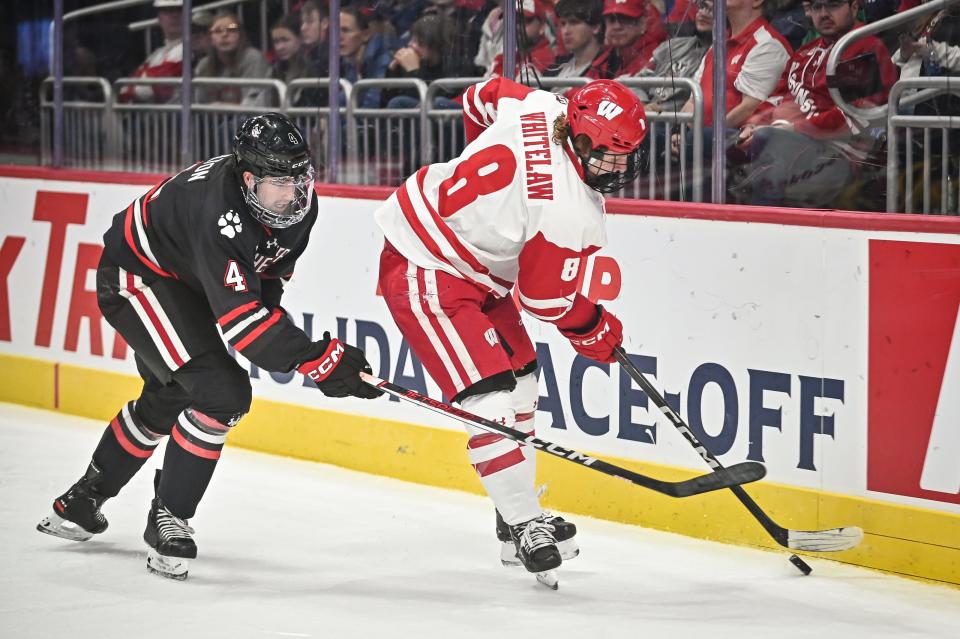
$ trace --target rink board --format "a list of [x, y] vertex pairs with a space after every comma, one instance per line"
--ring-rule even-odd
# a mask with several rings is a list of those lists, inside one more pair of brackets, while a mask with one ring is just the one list
[[[753, 458], [768, 465], [768, 478], [749, 491], [779, 524], [801, 530], [860, 524], [868, 534], [859, 549], [830, 556], [838, 560], [951, 583], [960, 583], [960, 362], [960, 220], [635, 202], [610, 202], [609, 245], [581, 270], [581, 291], [613, 309], [624, 321], [627, 351], [725, 465]], [[0, 399], [107, 420], [139, 390], [131, 355], [97, 311], [92, 278], [109, 218], [154, 182], [154, 177], [4, 168], [0, 172], [0, 192], [7, 207], [0, 257]], [[270, 374], [251, 367], [256, 402], [253, 411], [230, 436], [231, 444], [477, 493], [480, 486], [466, 460], [465, 437], [458, 425], [419, 408], [391, 401], [329, 400], [294, 374]], [[283, 301], [297, 324], [316, 337], [325, 329], [365, 348], [378, 376], [440, 397], [394, 327], [376, 291], [377, 257], [382, 240], [369, 217], [385, 191], [352, 187], [323, 188], [321, 224]], [[677, 480], [705, 470], [699, 458], [618, 369], [577, 359], [553, 327], [525, 319], [539, 350], [541, 393], [538, 436], [658, 476]], [[539, 478], [549, 486], [544, 503], [553, 508], [741, 544], [775, 547], [731, 494], [714, 494], [682, 500], [669, 499], [543, 455]]]

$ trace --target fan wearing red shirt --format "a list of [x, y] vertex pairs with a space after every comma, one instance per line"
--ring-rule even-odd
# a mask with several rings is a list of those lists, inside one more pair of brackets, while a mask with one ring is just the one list
[[[539, 73], [543, 73], [555, 60], [555, 54], [544, 34], [547, 17], [547, 6], [540, 0], [522, 0], [522, 7], [526, 40], [526, 44], [518, 42], [519, 53], [518, 62], [525, 61]], [[486, 77], [496, 77], [503, 76], [503, 54], [499, 53], [495, 58], [491, 68]]]
[[633, 75], [649, 64], [654, 50], [660, 43], [667, 39], [667, 34], [662, 24], [659, 12], [656, 7], [645, 0], [604, 0], [603, 14], [606, 31], [605, 44], [613, 48], [613, 53], [617, 60], [610, 65], [617, 77]]
[[[859, 0], [814, 0], [806, 8], [820, 37], [797, 50], [791, 58], [772, 101], [776, 106], [762, 110], [740, 132], [740, 146], [747, 150], [751, 161], [749, 174], [755, 178], [751, 203], [779, 206], [806, 206], [834, 208], [842, 191], [857, 180], [859, 168], [878, 146], [875, 138], [868, 133], [871, 122], [858, 118], [853, 118], [842, 112], [830, 95], [826, 75], [827, 60], [835, 43], [856, 27]], [[887, 48], [877, 37], [869, 36], [854, 43], [844, 51], [837, 70], [837, 77], [844, 82], [844, 90], [855, 91], [854, 105], [864, 108], [885, 104], [889, 90], [896, 81], [897, 72]]]
[[[792, 51], [789, 44], [769, 23], [763, 16], [764, 0], [726, 0], [726, 10], [729, 26], [727, 44], [725, 92], [727, 110], [724, 125], [729, 134], [735, 136], [740, 125], [747, 120], [774, 91]], [[714, 49], [711, 45], [694, 76], [701, 86], [704, 103], [704, 126], [703, 149], [706, 154], [710, 154], [714, 131], [713, 114], [715, 89], [713, 83]], [[671, 148], [675, 157], [680, 155], [680, 134], [675, 132], [671, 139]], [[699, 0], [698, 5], [712, 12], [713, 3], [709, 0]], [[682, 107], [681, 112], [693, 112], [692, 98]], [[686, 153], [691, 154], [691, 139], [688, 135]]]

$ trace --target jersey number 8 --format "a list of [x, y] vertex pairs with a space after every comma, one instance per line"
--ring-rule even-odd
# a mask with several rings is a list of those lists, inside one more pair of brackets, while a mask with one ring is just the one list
[[493, 193], [508, 186], [513, 182], [517, 169], [517, 163], [513, 152], [506, 145], [498, 144], [481, 150], [462, 161], [455, 169], [453, 175], [440, 183], [438, 206], [440, 216], [445, 218], [453, 215], [476, 200], [480, 196]]

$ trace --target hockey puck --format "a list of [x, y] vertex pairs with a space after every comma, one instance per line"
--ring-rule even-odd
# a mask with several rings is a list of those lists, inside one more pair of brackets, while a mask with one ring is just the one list
[[789, 561], [799, 570], [806, 576], [812, 572], [812, 568], [803, 560], [795, 554], [789, 557]]

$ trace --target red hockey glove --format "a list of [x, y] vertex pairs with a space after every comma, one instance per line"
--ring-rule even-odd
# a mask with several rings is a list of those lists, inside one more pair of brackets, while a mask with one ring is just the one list
[[614, 349], [622, 344], [623, 338], [623, 330], [622, 325], [618, 318], [606, 310], [600, 305], [596, 305], [599, 317], [593, 327], [585, 331], [560, 330], [561, 334], [567, 338], [575, 350], [581, 355], [599, 362], [610, 363], [615, 361], [613, 353]]
[[315, 343], [317, 350], [321, 352], [319, 356], [301, 364], [297, 370], [311, 379], [327, 397], [341, 397], [352, 396], [369, 399], [378, 397], [384, 393], [361, 381], [359, 374], [360, 370], [372, 374], [372, 370], [362, 350], [332, 338], [329, 332], [325, 332], [322, 340]]

